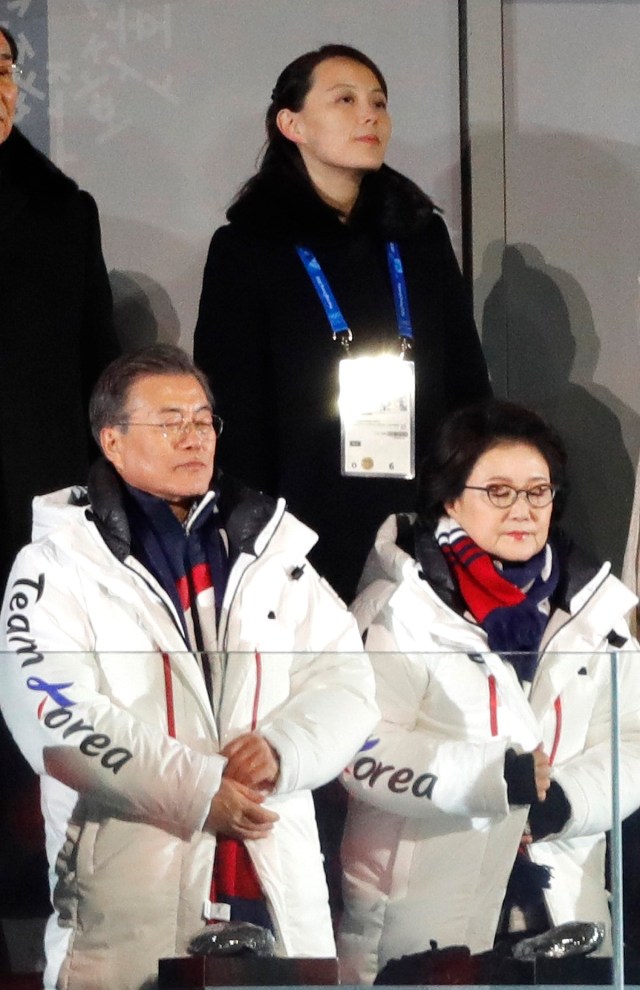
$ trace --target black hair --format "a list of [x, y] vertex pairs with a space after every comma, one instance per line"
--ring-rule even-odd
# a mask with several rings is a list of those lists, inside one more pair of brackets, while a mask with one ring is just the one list
[[187, 353], [175, 345], [155, 344], [138, 350], [124, 354], [117, 358], [103, 371], [92, 392], [89, 407], [89, 415], [92, 433], [96, 442], [100, 444], [100, 433], [103, 428], [117, 424], [126, 426], [127, 420], [126, 406], [130, 390], [137, 380], [148, 375], [181, 375], [194, 377], [202, 387], [212, 408], [214, 404], [210, 386], [206, 376], [194, 363]]
[[479, 458], [490, 449], [503, 442], [522, 443], [536, 448], [548, 465], [551, 483], [559, 488], [553, 504], [554, 519], [561, 515], [567, 492], [566, 464], [567, 458], [565, 447], [557, 432], [539, 415], [526, 407], [505, 400], [491, 399], [453, 412], [437, 429], [429, 446], [429, 450], [419, 470], [417, 499], [418, 519], [422, 527], [430, 531], [434, 530], [440, 517], [445, 513], [445, 504], [461, 495], [470, 474]]
[[9, 46], [11, 55], [12, 62], [15, 64], [18, 59], [18, 49], [17, 44], [13, 36], [5, 26], [0, 25], [0, 32], [5, 38]]
[[331, 58], [345, 58], [363, 65], [374, 74], [386, 98], [388, 93], [386, 80], [377, 65], [366, 54], [351, 46], [340, 44], [326, 44], [317, 49], [306, 52], [288, 64], [280, 74], [271, 95], [271, 101], [265, 116], [266, 142], [262, 152], [257, 174], [246, 182], [234, 199], [234, 204], [252, 188], [257, 177], [267, 171], [290, 173], [293, 168], [306, 182], [310, 182], [298, 146], [281, 133], [277, 123], [278, 114], [283, 108], [296, 112], [303, 108], [306, 97], [313, 84], [313, 74], [318, 65]]

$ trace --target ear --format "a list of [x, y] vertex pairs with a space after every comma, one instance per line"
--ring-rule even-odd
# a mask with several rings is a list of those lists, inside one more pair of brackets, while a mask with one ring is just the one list
[[454, 499], [443, 503], [444, 509], [447, 515], [455, 521], [459, 521], [457, 514], [458, 499]]
[[121, 451], [122, 437], [121, 431], [115, 427], [104, 427], [100, 432], [100, 445], [105, 458], [111, 462], [119, 472], [122, 465], [122, 455]]
[[299, 117], [297, 113], [286, 108], [282, 108], [278, 113], [276, 119], [277, 126], [283, 136], [294, 143], [299, 144], [303, 140], [301, 132]]

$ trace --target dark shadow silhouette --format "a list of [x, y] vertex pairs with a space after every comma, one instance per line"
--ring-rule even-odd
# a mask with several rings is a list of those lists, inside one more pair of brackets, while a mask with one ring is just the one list
[[114, 322], [120, 345], [124, 351], [130, 351], [158, 342], [178, 344], [180, 332], [178, 316], [167, 292], [161, 285], [142, 272], [112, 270], [109, 275], [114, 299]]
[[[634, 486], [634, 467], [640, 435], [640, 416], [609, 390], [593, 380], [600, 348], [587, 298], [576, 280], [567, 273], [547, 265], [539, 251], [529, 245], [521, 244], [504, 249], [501, 275], [486, 298], [483, 314], [483, 343], [497, 392], [538, 410], [553, 423], [563, 436], [569, 455], [570, 494], [563, 526], [579, 543], [602, 560], [611, 559], [615, 572], [620, 573], [626, 540]], [[624, 865], [623, 870], [625, 943], [633, 949], [640, 950], [640, 811], [623, 822]], [[494, 245], [487, 251], [486, 268], [494, 269], [496, 250]], [[623, 436], [634, 446], [630, 457]], [[571, 380], [577, 373], [584, 385]]]
[[[497, 391], [540, 412], [557, 427], [565, 441], [569, 456], [570, 497], [563, 525], [579, 544], [602, 560], [611, 560], [616, 573], [620, 574], [634, 489], [634, 464], [624, 443], [621, 422], [627, 427], [625, 434], [635, 437], [640, 435], [640, 417], [605, 387], [592, 381], [600, 347], [587, 298], [574, 277], [547, 264], [538, 250], [529, 245], [518, 245], [505, 248], [501, 275], [487, 297], [483, 315], [483, 342], [490, 369], [495, 368], [494, 380]], [[571, 380], [579, 351], [583, 385]]]

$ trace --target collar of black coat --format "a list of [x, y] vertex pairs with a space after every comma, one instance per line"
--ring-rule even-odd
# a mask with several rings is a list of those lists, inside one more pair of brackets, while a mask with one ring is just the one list
[[298, 169], [291, 165], [285, 170], [266, 169], [256, 174], [244, 188], [227, 212], [227, 220], [255, 233], [296, 243], [344, 237], [353, 232], [365, 232], [387, 240], [406, 237], [423, 230], [437, 210], [430, 198], [409, 179], [384, 164], [379, 171], [368, 174], [363, 178], [358, 198], [348, 221], [342, 222], [338, 211], [327, 205], [315, 192], [309, 181]]
[[[418, 522], [413, 523], [410, 517], [400, 513], [397, 517], [398, 527], [397, 545], [417, 560], [421, 570], [421, 574], [441, 599], [458, 614], [463, 614], [467, 608], [432, 532], [422, 528]], [[548, 540], [558, 560], [560, 569], [560, 579], [551, 600], [552, 607], [570, 611], [569, 604], [574, 596], [597, 574], [601, 566], [596, 559], [576, 545], [570, 537], [559, 527], [553, 527]]]
[[[255, 556], [255, 540], [275, 513], [276, 502], [262, 493], [254, 491], [216, 468], [211, 487], [218, 491], [218, 506], [229, 543], [229, 554], [231, 564], [242, 551]], [[101, 457], [91, 467], [85, 496], [80, 504], [86, 505], [90, 520], [94, 522], [107, 546], [117, 559], [124, 561], [131, 551], [131, 534], [125, 506], [124, 484], [115, 469], [106, 459]]]
[[62, 198], [76, 193], [78, 189], [76, 182], [65, 174], [29, 142], [27, 138], [14, 126], [6, 140], [0, 144], [0, 185], [11, 184], [47, 201], [52, 198]]

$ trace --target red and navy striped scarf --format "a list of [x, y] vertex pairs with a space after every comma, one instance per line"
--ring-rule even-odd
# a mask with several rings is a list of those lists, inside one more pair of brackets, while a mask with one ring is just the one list
[[558, 583], [560, 568], [549, 544], [526, 562], [497, 562], [481, 549], [455, 521], [446, 516], [441, 518], [435, 533], [437, 540], [469, 611], [486, 632], [490, 649], [512, 661], [521, 680], [531, 681], [537, 665], [540, 643], [549, 618], [549, 601]]
[[127, 485], [127, 515], [130, 523], [132, 553], [153, 575], [172, 600], [181, 623], [184, 637], [190, 649], [202, 652], [217, 649], [217, 626], [229, 572], [228, 555], [220, 527], [220, 517], [216, 509], [216, 497], [212, 498], [199, 512], [196, 507], [191, 517], [184, 525], [178, 520], [165, 500]]
[[[220, 526], [220, 517], [216, 509], [216, 498], [211, 499], [199, 512], [197, 506], [184, 525], [177, 520], [167, 501], [128, 486], [127, 510], [132, 538], [132, 553], [154, 576], [172, 600], [181, 621], [186, 642], [199, 653], [209, 697], [213, 698], [212, 676], [208, 653], [217, 649], [217, 626], [229, 573], [228, 554]], [[244, 843], [220, 834], [217, 841], [210, 897], [212, 902], [231, 904], [232, 919], [249, 921], [271, 927], [261, 887]]]

